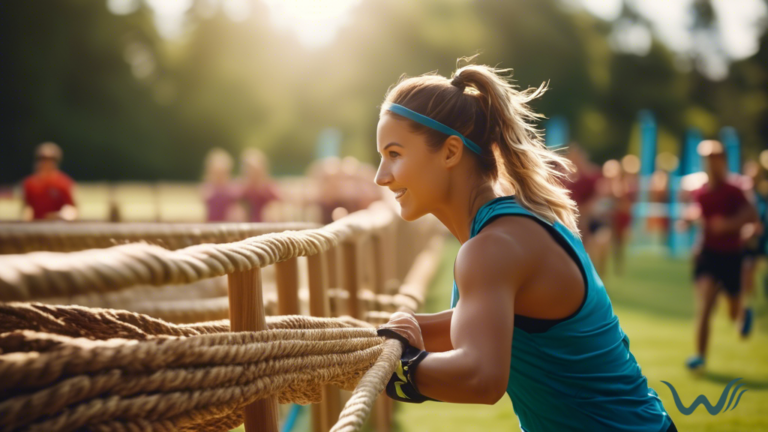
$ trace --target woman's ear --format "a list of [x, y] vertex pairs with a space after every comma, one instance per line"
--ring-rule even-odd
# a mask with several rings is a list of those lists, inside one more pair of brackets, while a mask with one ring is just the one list
[[455, 167], [460, 161], [463, 155], [465, 149], [463, 141], [457, 136], [453, 135], [448, 138], [443, 145], [442, 152], [443, 160], [447, 168]]

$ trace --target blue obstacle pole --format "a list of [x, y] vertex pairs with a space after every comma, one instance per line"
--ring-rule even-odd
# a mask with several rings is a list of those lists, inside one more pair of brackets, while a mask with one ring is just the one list
[[318, 138], [316, 144], [316, 159], [323, 159], [329, 157], [339, 157], [341, 148], [342, 134], [340, 130], [336, 128], [325, 128], [318, 134]]
[[740, 142], [736, 129], [732, 127], [723, 127], [720, 131], [720, 138], [725, 148], [726, 155], [728, 160], [729, 171], [733, 173], [741, 173], [741, 165]]
[[554, 116], [545, 122], [545, 143], [547, 148], [554, 149], [561, 148], [569, 143], [569, 125], [567, 120], [562, 116]]
[[641, 110], [638, 116], [640, 136], [640, 160], [639, 183], [638, 198], [632, 209], [633, 219], [633, 244], [640, 246], [652, 246], [646, 229], [650, 208], [649, 198], [651, 177], [655, 169], [655, 165], [657, 141], [657, 126], [653, 113], [648, 110]]
[[642, 110], [639, 114], [640, 129], [641, 137], [641, 147], [640, 156], [641, 162], [640, 173], [641, 177], [649, 177], [655, 172], [655, 163], [657, 148], [657, 126], [655, 118], [652, 112], [648, 110]]
[[673, 256], [681, 256], [686, 250], [684, 242], [688, 232], [679, 232], [677, 228], [677, 222], [682, 218], [683, 204], [679, 199], [682, 177], [680, 174], [681, 171], [679, 166], [674, 172], [670, 173], [668, 186], [669, 200], [669, 212], [668, 216], [669, 220], [667, 244], [669, 252]]
[[679, 166], [669, 176], [669, 231], [668, 246], [671, 255], [676, 257], [684, 255], [692, 247], [696, 235], [695, 228], [690, 228], [683, 231], [678, 231], [677, 226], [683, 215], [683, 211], [687, 203], [680, 202], [681, 184], [684, 176], [701, 171], [701, 158], [697, 152], [697, 148], [702, 139], [701, 132], [695, 128], [689, 128], [684, 135], [680, 148]]
[[281, 432], [292, 432], [295, 426], [300, 413], [302, 410], [302, 405], [292, 404], [289, 412], [282, 429], [281, 428]]
[[684, 145], [681, 154], [680, 162], [681, 174], [682, 176], [702, 171], [703, 170], [701, 158], [697, 150], [698, 145], [703, 139], [702, 133], [696, 128], [689, 128], [686, 132]]
[[[681, 177], [691, 174], [701, 172], [703, 169], [702, 159], [698, 152], [698, 145], [703, 140], [703, 136], [700, 130], [692, 127], [687, 130], [685, 136], [683, 149], [681, 153], [680, 171]], [[691, 250], [698, 235], [698, 227], [692, 224], [687, 230], [680, 234], [681, 247], [685, 251]]]

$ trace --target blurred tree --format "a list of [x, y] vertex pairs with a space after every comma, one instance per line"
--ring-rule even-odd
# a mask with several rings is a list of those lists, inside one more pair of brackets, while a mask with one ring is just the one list
[[[197, 0], [183, 10], [183, 25], [175, 38], [158, 31], [158, 15], [144, 2], [133, 2], [134, 7], [111, 14], [106, 1], [64, 0], [9, 0], [0, 4], [0, 48], [5, 62], [0, 73], [0, 130], [0, 184], [19, 181], [31, 168], [33, 148], [41, 141], [54, 140], [65, 149], [64, 169], [78, 179], [199, 180], [203, 155], [214, 145], [237, 153], [246, 146], [260, 147], [270, 156], [276, 173], [301, 173], [313, 157], [318, 133], [330, 125], [343, 133], [342, 152], [375, 162], [375, 129], [384, 92], [403, 74], [418, 75], [432, 70], [448, 77], [455, 69], [457, 58], [481, 52], [478, 62], [514, 69], [514, 79], [522, 89], [548, 82], [551, 90], [533, 107], [548, 116], [561, 115], [570, 121], [572, 138], [582, 143], [598, 161], [626, 153], [639, 109], [653, 109], [670, 148], [690, 123], [712, 134], [725, 124], [737, 127], [747, 148], [760, 149], [768, 139], [759, 135], [768, 117], [768, 51], [765, 34], [757, 55], [733, 64], [727, 80], [714, 83], [695, 70], [681, 70], [678, 56], [656, 40], [628, 50], [615, 42], [623, 29], [650, 35], [650, 25], [628, 4], [614, 23], [603, 21], [563, 0], [514, 1], [444, 0], [361, 0], [331, 44], [319, 47], [303, 46], [293, 32], [275, 26], [263, 1], [225, 2]], [[709, 0], [696, 0], [692, 10], [696, 18], [692, 31], [716, 31], [715, 16]], [[246, 8], [233, 13], [232, 4]]]

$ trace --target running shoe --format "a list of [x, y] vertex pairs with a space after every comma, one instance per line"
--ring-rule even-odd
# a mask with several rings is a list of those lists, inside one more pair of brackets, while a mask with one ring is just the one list
[[687, 368], [692, 371], [698, 371], [703, 369], [705, 365], [705, 360], [703, 356], [697, 355], [693, 355], [687, 359], [685, 363]]
[[748, 337], [751, 331], [753, 320], [753, 313], [752, 309], [748, 307], [744, 311], [744, 317], [740, 333], [743, 339], [744, 338]]

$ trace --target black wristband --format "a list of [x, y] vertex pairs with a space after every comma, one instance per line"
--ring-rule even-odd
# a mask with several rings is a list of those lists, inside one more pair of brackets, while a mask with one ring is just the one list
[[411, 403], [422, 403], [425, 401], [434, 401], [436, 400], [425, 396], [420, 393], [415, 383], [415, 373], [418, 366], [429, 354], [427, 351], [423, 351], [409, 345], [404, 344], [403, 354], [401, 356], [400, 363], [387, 384], [386, 391], [388, 396], [395, 400]]
[[399, 340], [405, 347], [410, 345], [408, 340], [397, 332], [389, 328], [377, 328], [377, 335], [388, 338]]

